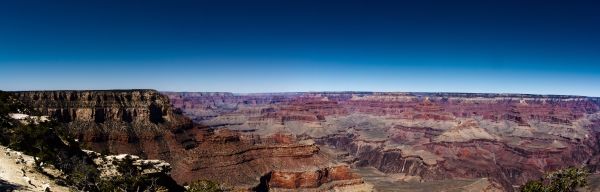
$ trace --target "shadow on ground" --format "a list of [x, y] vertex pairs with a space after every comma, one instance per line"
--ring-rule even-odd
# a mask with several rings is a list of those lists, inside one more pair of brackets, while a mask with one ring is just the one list
[[2, 179], [0, 179], [0, 191], [9, 191], [18, 190], [22, 189], [22, 186], [15, 184], [9, 182]]

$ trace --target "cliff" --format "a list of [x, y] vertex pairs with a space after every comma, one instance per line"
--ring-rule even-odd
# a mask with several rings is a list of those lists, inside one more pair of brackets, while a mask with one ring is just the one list
[[[73, 190], [92, 191], [112, 191], [117, 189], [124, 190], [148, 190], [152, 191], [158, 188], [167, 189], [171, 191], [182, 191], [183, 189], [168, 174], [168, 164], [154, 160], [143, 160], [138, 157], [132, 159], [126, 158], [121, 161], [114, 161], [120, 158], [114, 158], [97, 153], [91, 154], [82, 149], [80, 143], [67, 132], [66, 124], [60, 124], [53, 118], [41, 114], [35, 110], [37, 106], [32, 106], [18, 100], [15, 94], [0, 92], [0, 145], [11, 147], [2, 149], [3, 151], [2, 161], [10, 160], [0, 165], [2, 185], [7, 184], [10, 188], [0, 187], [6, 190], [14, 190], [61, 191]], [[96, 159], [109, 160], [108, 162], [95, 163]], [[100, 172], [110, 172], [120, 176], [102, 174]], [[15, 180], [16, 172], [21, 178]]]
[[[81, 141], [84, 146], [96, 151], [118, 154], [123, 153], [134, 154], [146, 157], [169, 159], [169, 152], [184, 145], [193, 145], [193, 143], [184, 143], [185, 137], [178, 138], [173, 134], [183, 129], [191, 127], [191, 122], [182, 116], [175, 114], [170, 105], [168, 98], [153, 90], [100, 90], [96, 91], [36, 91], [14, 92], [18, 99], [27, 104], [32, 106], [37, 110], [67, 125], [69, 132]], [[179, 141], [179, 143], [169, 141], [170, 139]]]

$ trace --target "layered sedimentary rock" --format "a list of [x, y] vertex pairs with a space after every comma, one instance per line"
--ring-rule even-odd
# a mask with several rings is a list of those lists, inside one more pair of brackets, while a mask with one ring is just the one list
[[596, 172], [600, 159], [598, 141], [600, 126], [600, 98], [570, 96], [511, 94], [423, 93], [325, 92], [319, 93], [246, 94], [216, 93], [166, 93], [174, 105], [202, 126], [218, 129], [229, 129], [251, 136], [267, 137], [278, 134], [288, 134], [301, 139], [313, 139], [321, 146], [326, 146], [345, 153], [341, 159], [355, 167], [374, 167], [386, 174], [400, 174], [419, 177], [426, 181], [454, 178], [489, 178], [491, 182], [501, 184], [506, 191], [529, 180], [538, 178], [545, 172], [569, 166], [586, 166]]
[[314, 189], [311, 191], [329, 191], [333, 190], [346, 191], [371, 191], [371, 187], [369, 184], [365, 184], [358, 174], [354, 173], [347, 165], [338, 165], [307, 171], [274, 171], [265, 176], [269, 178], [269, 180], [267, 184], [272, 191], [294, 191], [297, 189]]
[[18, 92], [14, 93], [20, 100], [34, 107], [40, 112], [68, 125], [68, 130], [82, 142], [83, 146], [96, 151], [117, 154], [124, 153], [141, 155], [146, 157], [167, 159], [171, 157], [170, 152], [179, 148], [183, 145], [190, 145], [194, 143], [185, 143], [186, 139], [184, 135], [173, 134], [192, 126], [191, 121], [179, 115], [174, 114], [168, 99], [157, 92], [152, 90], [107, 90], [105, 91], [38, 91]]
[[[356, 187], [364, 185], [364, 181], [349, 170], [346, 164], [337, 162], [329, 156], [321, 152], [315, 143], [309, 140], [298, 141], [294, 138], [278, 135], [263, 138], [246, 136], [226, 129], [221, 129], [201, 136], [198, 140], [202, 142], [195, 148], [187, 151], [188, 155], [180, 161], [180, 165], [174, 172], [184, 174], [173, 174], [176, 179], [185, 182], [193, 181], [194, 178], [220, 181], [228, 186], [233, 186], [238, 189], [263, 191], [267, 189], [292, 190], [322, 191], [328, 188], [337, 188], [351, 185]], [[300, 177], [283, 179], [291, 175], [297, 175]], [[287, 182], [295, 183], [289, 186]], [[334, 171], [324, 173], [329, 170]]]
[[[116, 154], [127, 153], [150, 159], [161, 159], [169, 163], [172, 170], [171, 175], [180, 185], [199, 180], [211, 180], [221, 183], [227, 188], [233, 189], [262, 191], [267, 190], [322, 191], [347, 187], [364, 189], [369, 192], [370, 187], [359, 177], [351, 172], [347, 164], [340, 163], [326, 154], [319, 152], [319, 148], [312, 140], [305, 140], [286, 135], [257, 136], [245, 135], [226, 129], [212, 129], [209, 125], [193, 124], [191, 120], [172, 107], [168, 98], [153, 90], [106, 90], [104, 91], [45, 91], [13, 92], [22, 101], [31, 105], [39, 111], [67, 125], [70, 133], [78, 138], [84, 147], [95, 151]], [[297, 179], [287, 180], [295, 185], [286, 185], [282, 176], [298, 175]]]

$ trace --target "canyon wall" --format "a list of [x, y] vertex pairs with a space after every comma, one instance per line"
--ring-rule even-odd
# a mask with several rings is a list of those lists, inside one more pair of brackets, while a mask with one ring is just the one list
[[426, 181], [457, 178], [488, 178], [500, 184], [509, 192], [528, 180], [540, 177], [546, 172], [570, 166], [586, 166], [596, 173], [599, 160], [598, 138], [600, 127], [600, 99], [578, 96], [510, 94], [428, 93], [327, 92], [300, 93], [251, 94], [211, 93], [171, 93], [165, 93], [174, 105], [200, 125], [213, 129], [227, 129], [251, 136], [267, 137], [279, 134], [290, 135], [297, 138], [315, 140], [317, 144], [347, 154], [341, 160], [355, 167], [373, 167], [387, 174], [399, 174], [419, 177]]
[[67, 125], [69, 133], [79, 139], [83, 146], [96, 151], [117, 154], [123, 153], [140, 155], [147, 158], [154, 158], [169, 159], [171, 156], [170, 152], [186, 145], [194, 145], [193, 141], [186, 143], [189, 139], [182, 134], [177, 135], [173, 134], [192, 126], [192, 122], [188, 119], [176, 114], [171, 110], [170, 101], [156, 91], [150, 90], [100, 90], [96, 91], [30, 91], [14, 93], [20, 100], [34, 107], [39, 111]]
[[[311, 140], [305, 140], [285, 135], [263, 136], [265, 137], [243, 135], [238, 132], [225, 129], [216, 130], [201, 124], [195, 124], [188, 118], [182, 115], [180, 110], [171, 107], [170, 99], [154, 90], [100, 90], [98, 91], [37, 91], [13, 92], [20, 100], [32, 106], [37, 110], [65, 124], [69, 133], [78, 138], [83, 148], [111, 154], [119, 154], [124, 153], [138, 155], [148, 159], [161, 159], [170, 163], [172, 170], [171, 175], [180, 184], [190, 183], [197, 180], [210, 180], [218, 182], [228, 189], [247, 191], [255, 190], [262, 191], [268, 190], [277, 191], [291, 190], [296, 191], [325, 191], [344, 187], [370, 189], [368, 185], [359, 177], [350, 171], [347, 164], [339, 162], [327, 155], [320, 152], [319, 147]], [[299, 175], [294, 179], [282, 180], [287, 175]], [[292, 182], [296, 185], [289, 185], [285, 182]]]

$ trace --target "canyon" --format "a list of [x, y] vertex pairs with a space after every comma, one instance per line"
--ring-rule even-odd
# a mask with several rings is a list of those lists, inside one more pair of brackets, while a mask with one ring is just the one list
[[19, 100], [42, 114], [64, 124], [67, 132], [81, 143], [82, 148], [105, 154], [130, 154], [146, 159], [159, 159], [168, 163], [172, 178], [181, 185], [186, 185], [199, 180], [209, 180], [217, 182], [226, 190], [243, 191], [327, 191], [331, 190], [346, 191], [372, 191], [372, 186], [351, 170], [348, 164], [339, 161], [322, 152], [313, 140], [295, 138], [288, 135], [275, 135], [264, 137], [249, 135], [226, 129], [212, 129], [196, 123], [182, 115], [182, 111], [172, 107], [167, 96], [153, 90], [98, 90], [96, 91], [29, 91], [12, 93]]
[[546, 172], [573, 166], [584, 166], [594, 173], [598, 172], [600, 160], [598, 141], [600, 134], [600, 98], [575, 96], [510, 94], [365, 92], [317, 92], [242, 94], [210, 92], [160, 92], [152, 90], [91, 90], [87, 91], [34, 91], [12, 92], [19, 100], [32, 106], [38, 111], [64, 124], [71, 135], [77, 138], [84, 148], [106, 154], [131, 154], [147, 159], [159, 159], [170, 163], [172, 179], [183, 185], [199, 180], [211, 180], [219, 183], [229, 190], [256, 191], [501, 191], [513, 191], [529, 180], [540, 178]]
[[[271, 137], [275, 135], [285, 135], [302, 140], [313, 140], [324, 151], [328, 151], [340, 161], [348, 164], [360, 174], [360, 169], [371, 167], [384, 175], [396, 177], [399, 182], [409, 184], [406, 180], [415, 180], [433, 185], [439, 181], [457, 179], [484, 179], [490, 184], [485, 187], [507, 191], [513, 191], [528, 180], [540, 178], [546, 172], [572, 166], [585, 166], [594, 173], [598, 172], [599, 151], [598, 140], [600, 125], [600, 99], [579, 96], [509, 94], [431, 93], [326, 92], [257, 94], [212, 93], [183, 93], [165, 92], [172, 104], [199, 125], [215, 130], [228, 129], [251, 137]], [[384, 190], [375, 179], [375, 189]]]

